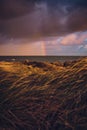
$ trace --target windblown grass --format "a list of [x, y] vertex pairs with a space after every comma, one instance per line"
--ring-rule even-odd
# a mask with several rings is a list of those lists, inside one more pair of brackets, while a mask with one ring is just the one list
[[34, 62], [28, 61], [23, 63], [17, 62], [0, 62], [0, 130], [87, 130], [87, 58], [83, 58], [83, 59], [76, 61], [61, 63], [57, 62], [51, 63], [43, 62]]

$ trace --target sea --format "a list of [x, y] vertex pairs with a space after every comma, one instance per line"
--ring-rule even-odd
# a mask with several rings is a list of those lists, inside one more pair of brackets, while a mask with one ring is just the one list
[[31, 61], [44, 62], [42, 61], [51, 62], [61, 61], [59, 62], [71, 61], [79, 59], [85, 57], [87, 57], [87, 56], [0, 56], [0, 61], [6, 61], [10, 62], [14, 61], [15, 63], [15, 61], [20, 62], [27, 60]]

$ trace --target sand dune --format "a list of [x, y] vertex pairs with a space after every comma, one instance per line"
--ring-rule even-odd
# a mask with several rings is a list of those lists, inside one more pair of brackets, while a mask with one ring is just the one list
[[69, 61], [62, 63], [58, 62], [58, 61], [53, 63], [45, 62], [28, 61], [22, 62], [0, 62], [0, 130], [87, 130], [87, 58], [83, 58], [76, 61]]

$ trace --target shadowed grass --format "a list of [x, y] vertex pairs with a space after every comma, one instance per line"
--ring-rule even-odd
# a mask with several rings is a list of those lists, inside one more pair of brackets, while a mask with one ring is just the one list
[[64, 63], [54, 62], [55, 63], [41, 62], [25, 61], [24, 63], [16, 62], [0, 62], [0, 130], [87, 130], [87, 58], [84, 58], [79, 60], [70, 62], [69, 61]]

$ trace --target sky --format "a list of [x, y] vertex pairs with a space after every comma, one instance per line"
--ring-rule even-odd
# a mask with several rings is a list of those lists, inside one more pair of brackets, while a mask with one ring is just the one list
[[0, 55], [29, 55], [35, 56], [42, 55], [78, 55], [87, 56], [87, 1], [85, 0], [0, 0]]

